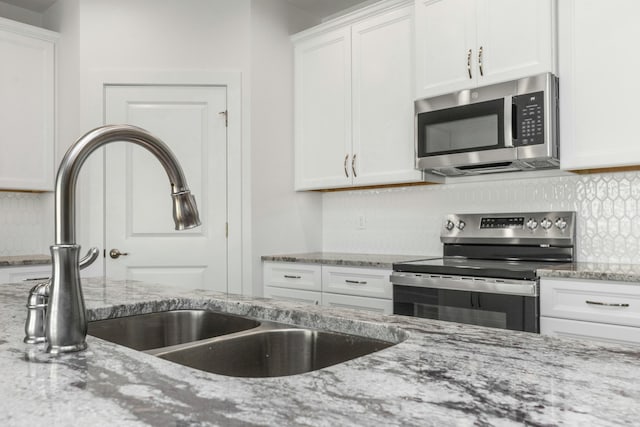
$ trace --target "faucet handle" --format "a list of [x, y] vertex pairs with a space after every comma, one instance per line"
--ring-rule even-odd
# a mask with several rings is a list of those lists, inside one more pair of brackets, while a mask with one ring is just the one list
[[97, 247], [91, 247], [85, 256], [79, 260], [79, 269], [84, 269], [91, 265], [98, 257], [100, 253], [99, 248]]

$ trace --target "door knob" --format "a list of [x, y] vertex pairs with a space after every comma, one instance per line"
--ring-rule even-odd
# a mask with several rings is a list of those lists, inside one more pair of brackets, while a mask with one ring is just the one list
[[117, 249], [111, 249], [109, 253], [109, 254], [112, 259], [116, 259], [120, 257], [121, 256], [126, 256], [129, 254], [125, 252], [121, 252]]

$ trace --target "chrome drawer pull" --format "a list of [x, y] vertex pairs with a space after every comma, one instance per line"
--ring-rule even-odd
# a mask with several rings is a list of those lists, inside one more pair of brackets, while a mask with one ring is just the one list
[[615, 307], [622, 307], [624, 308], [629, 307], [629, 303], [607, 303], [592, 301], [587, 300], [585, 301], [587, 304], [594, 305], [602, 306]]
[[345, 282], [351, 284], [365, 285], [368, 283], [365, 281], [361, 281], [351, 280], [345, 279]]
[[293, 279], [301, 279], [302, 277], [303, 276], [288, 275], [284, 275], [284, 278]]

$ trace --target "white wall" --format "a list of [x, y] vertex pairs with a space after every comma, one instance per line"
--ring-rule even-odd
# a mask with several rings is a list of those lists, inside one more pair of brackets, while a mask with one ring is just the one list
[[[588, 262], [639, 263], [640, 256], [640, 172], [630, 172], [541, 178], [513, 179], [513, 173], [499, 181], [329, 193], [323, 195], [323, 250], [328, 251], [437, 255], [443, 253], [439, 238], [443, 217], [449, 213], [518, 212], [527, 211], [568, 210], [577, 212], [577, 260]], [[366, 219], [366, 229], [359, 229], [358, 218], [362, 214]]]
[[297, 193], [293, 191], [293, 51], [289, 35], [314, 25], [317, 21], [291, 7], [287, 0], [253, 0], [251, 10], [251, 160], [252, 190], [251, 211], [252, 215], [253, 295], [262, 295], [262, 273], [260, 257], [267, 254], [314, 251], [322, 249], [322, 199], [319, 193]]

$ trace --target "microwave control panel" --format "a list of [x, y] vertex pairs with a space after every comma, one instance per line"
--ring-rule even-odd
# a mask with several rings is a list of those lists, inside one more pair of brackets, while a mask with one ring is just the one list
[[514, 136], [514, 146], [526, 146], [540, 144], [544, 144], [545, 140], [544, 135], [544, 91], [537, 92], [519, 95], [513, 97], [513, 104]]

